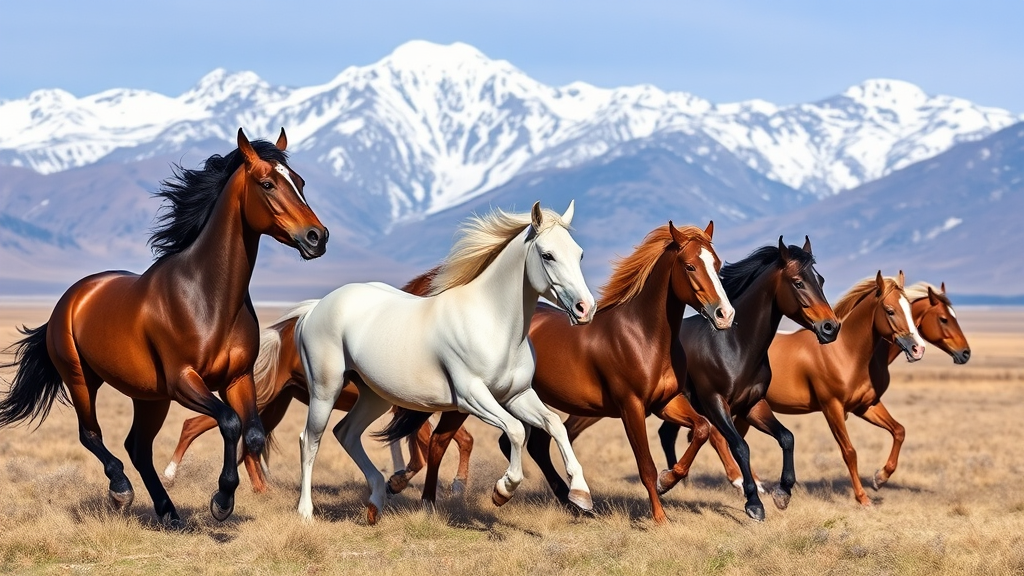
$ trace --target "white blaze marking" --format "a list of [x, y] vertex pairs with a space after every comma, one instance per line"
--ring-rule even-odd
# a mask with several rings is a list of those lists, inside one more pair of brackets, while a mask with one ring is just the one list
[[924, 347], [925, 344], [918, 332], [911, 313], [911, 307], [906, 297], [901, 295], [899, 299], [900, 306], [904, 313], [909, 329], [910, 333], [913, 337], [915, 342], [920, 346]]
[[699, 253], [700, 260], [704, 263], [708, 274], [716, 291], [720, 296], [723, 312], [728, 317], [728, 313], [732, 308], [721, 282], [719, 276], [714, 267], [714, 259], [711, 253], [702, 247]]
[[947, 308], [950, 314], [953, 318], [956, 318], [956, 314], [952, 306], [948, 304]]
[[296, 195], [304, 204], [308, 205], [303, 197], [297, 189], [297, 187], [290, 176], [290, 171], [283, 165], [278, 162], [275, 166], [275, 170], [282, 175], [285, 179], [292, 187]]

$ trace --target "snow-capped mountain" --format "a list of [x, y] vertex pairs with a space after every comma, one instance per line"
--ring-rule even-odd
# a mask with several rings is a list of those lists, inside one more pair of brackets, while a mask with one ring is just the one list
[[804, 193], [826, 196], [875, 180], [895, 170], [943, 152], [959, 142], [979, 139], [1020, 119], [1013, 114], [948, 96], [929, 96], [913, 85], [893, 80], [871, 80], [817, 103], [783, 106], [757, 101], [717, 105], [687, 93], [663, 91], [650, 85], [605, 89], [580, 82], [556, 88], [539, 83], [506, 61], [492, 60], [467, 44], [440, 45], [413, 40], [375, 64], [348, 68], [326, 84], [299, 88], [272, 86], [251, 72], [213, 71], [177, 98], [140, 90], [115, 89], [80, 98], [60, 90], [39, 90], [22, 99], [0, 102], [0, 164], [29, 168], [44, 174], [105, 162], [130, 162], [193, 149], [221, 149], [242, 125], [250, 136], [273, 137], [281, 125], [287, 128], [292, 150], [336, 179], [322, 185], [361, 191], [369, 227], [381, 230], [445, 210], [529, 174], [580, 166], [629, 142], [676, 140], [692, 135], [694, 143], [709, 138], [759, 174]]

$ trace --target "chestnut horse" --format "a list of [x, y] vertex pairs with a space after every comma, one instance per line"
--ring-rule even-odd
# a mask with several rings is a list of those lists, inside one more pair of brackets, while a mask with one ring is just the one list
[[[677, 338], [686, 304], [694, 308], [718, 330], [732, 325], [734, 311], [717, 276], [721, 264], [711, 245], [713, 222], [704, 230], [690, 226], [676, 229], [671, 222], [652, 231], [630, 256], [618, 260], [609, 282], [603, 287], [593, 323], [573, 328], [556, 309], [542, 304], [535, 313], [528, 333], [535, 349], [537, 366], [532, 387], [544, 402], [560, 410], [582, 415], [622, 418], [644, 485], [648, 491], [654, 520], [660, 524], [667, 521], [656, 487], [658, 473], [648, 447], [645, 418], [651, 411], [670, 421], [685, 422], [684, 416], [667, 410], [670, 400], [680, 392], [679, 382], [686, 369], [686, 358]], [[432, 501], [435, 494], [436, 470], [451, 434], [467, 415], [450, 412], [443, 414], [431, 440], [423, 498]], [[541, 450], [547, 454], [550, 436], [534, 428], [526, 445], [536, 461]], [[568, 502], [570, 490], [560, 480], [559, 498]], [[508, 455], [509, 443], [503, 436], [502, 449]]]
[[[823, 410], [831, 426], [855, 481], [855, 495], [862, 494], [866, 497], [856, 499], [862, 504], [869, 505], [870, 501], [860, 484], [856, 464], [856, 452], [848, 437], [845, 424], [846, 415], [851, 413], [889, 432], [894, 440], [887, 462], [873, 477], [873, 487], [878, 490], [895, 471], [900, 450], [905, 437], [905, 428], [895, 420], [881, 402], [881, 396], [887, 390], [890, 380], [889, 366], [905, 349], [889, 337], [883, 337], [875, 347], [868, 366], [862, 366], [858, 375], [863, 380], [816, 377], [811, 381], [793, 379], [773, 380], [766, 398], [773, 410], [783, 413], [802, 414], [821, 410], [822, 405], [830, 406], [837, 402], [842, 406], [841, 418], [836, 418], [835, 411]], [[970, 347], [959, 325], [944, 285], [938, 290], [926, 283], [918, 283], [904, 289], [910, 304], [912, 322], [924, 340], [933, 344], [951, 356], [955, 364], [964, 364], [970, 359]], [[730, 458], [725, 461], [727, 474], [731, 480], [740, 474]], [[818, 398], [818, 403], [792, 402], [793, 399], [806, 399], [809, 395]], [[737, 423], [741, 434], [746, 432], [745, 423]]]
[[[777, 440], [783, 452], [783, 468], [779, 486], [773, 494], [775, 505], [782, 510], [787, 507], [795, 480], [793, 461], [793, 436], [775, 417], [763, 399], [772, 373], [767, 354], [783, 315], [813, 331], [822, 345], [834, 341], [841, 327], [822, 292], [823, 279], [814, 268], [810, 242], [806, 237], [804, 247], [786, 246], [780, 236], [779, 245], [760, 248], [741, 261], [725, 266], [722, 270], [723, 285], [741, 320], [729, 331], [713, 331], [700, 318], [692, 317], [684, 320], [680, 336], [687, 363], [685, 394], [672, 399], [669, 406], [674, 412], [693, 413], [690, 402], [719, 429], [709, 429], [704, 422], [697, 421], [693, 438], [682, 461], [658, 477], [658, 493], [664, 493], [687, 475], [694, 456], [711, 432], [716, 449], [727, 457], [731, 452], [741, 464], [744, 480], [741, 486], [747, 499], [745, 510], [755, 520], [764, 520], [764, 511], [749, 466], [749, 447], [732, 425], [733, 418], [744, 418]], [[573, 415], [565, 423], [571, 439], [597, 420]], [[534, 453], [552, 485], [561, 481], [542, 449]]]
[[[261, 332], [261, 347], [255, 366], [256, 402], [268, 442], [263, 454], [263, 467], [269, 466], [269, 449], [272, 445], [273, 430], [281, 422], [293, 398], [308, 405], [309, 397], [307, 383], [295, 345], [294, 331], [296, 318], [287, 316]], [[402, 492], [412, 477], [426, 464], [424, 456], [432, 428], [426, 421], [415, 437], [409, 437], [410, 461], [406, 467], [399, 444], [391, 444], [395, 473], [387, 484], [392, 493]], [[167, 481], [173, 481], [184, 454], [195, 439], [218, 424], [215, 419], [201, 415], [188, 419], [183, 423], [179, 442], [170, 462], [165, 469], [164, 476]], [[460, 493], [468, 482], [469, 458], [473, 443], [473, 436], [461, 426], [454, 437], [460, 452], [458, 471], [452, 486], [453, 492]], [[407, 292], [422, 296], [427, 294], [432, 279], [439, 269], [435, 269], [417, 278], [401, 289]], [[353, 405], [359, 393], [353, 384], [344, 388], [335, 404], [335, 410], [348, 411]], [[254, 471], [250, 469], [250, 478], [254, 486], [264, 480]]]
[[[252, 368], [259, 348], [259, 328], [248, 292], [261, 234], [296, 248], [306, 260], [323, 255], [329, 234], [304, 200], [302, 178], [286, 165], [286, 137], [283, 129], [276, 145], [258, 140], [250, 143], [240, 129], [237, 136], [238, 148], [225, 157], [211, 156], [200, 171], [178, 168], [173, 179], [164, 182], [158, 194], [168, 202], [150, 242], [158, 260], [141, 275], [120, 271], [104, 272], [81, 279], [60, 298], [47, 323], [35, 329], [21, 328], [26, 337], [18, 342], [14, 364], [18, 369], [8, 393], [0, 403], [0, 426], [37, 418], [44, 419], [57, 398], [66, 402], [68, 393], [79, 419], [81, 443], [103, 463], [113, 506], [127, 508], [135, 494], [120, 462], [104, 446], [95, 406], [97, 390], [105, 382], [133, 399], [135, 417], [124, 446], [152, 498], [157, 516], [173, 525], [181, 525], [178, 515], [152, 464], [152, 443], [166, 416], [171, 400], [215, 419], [223, 434], [225, 459], [217, 490], [210, 501], [211, 514], [221, 522], [232, 513], [238, 480], [236, 450], [242, 436], [249, 470], [256, 466], [265, 440], [256, 407]], [[218, 390], [227, 405], [212, 394]]]

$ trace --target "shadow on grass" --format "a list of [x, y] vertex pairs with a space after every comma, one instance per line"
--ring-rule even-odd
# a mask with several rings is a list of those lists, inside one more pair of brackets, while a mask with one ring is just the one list
[[182, 523], [176, 526], [169, 525], [157, 517], [147, 495], [140, 499], [137, 492], [136, 499], [130, 507], [123, 511], [118, 511], [111, 506], [106, 496], [94, 495], [79, 501], [70, 510], [71, 517], [78, 523], [94, 520], [105, 522], [113, 518], [133, 519], [139, 523], [140, 528], [155, 532], [179, 532], [208, 533], [213, 540], [222, 543], [231, 542], [238, 534], [223, 532], [224, 530], [235, 531], [242, 524], [254, 520], [252, 516], [237, 513], [237, 508], [225, 522], [219, 522], [212, 517], [208, 507], [175, 506]]

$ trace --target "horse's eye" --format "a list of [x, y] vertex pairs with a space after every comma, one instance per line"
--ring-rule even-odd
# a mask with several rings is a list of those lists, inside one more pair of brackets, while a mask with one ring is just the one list
[[802, 281], [798, 280], [794, 284], [796, 288], [801, 290], [804, 289], [804, 284]]
[[694, 272], [696, 271], [696, 267], [691, 264], [686, 264], [686, 270], [690, 272]]
[[940, 317], [940, 322], [943, 324], [947, 324], [948, 322], [948, 318], [946, 317]]
[[891, 316], [895, 315], [895, 310], [891, 308], [887, 308], [886, 311], [887, 314]]
[[263, 189], [268, 190], [272, 189], [274, 186], [272, 182], [268, 181], [264, 181], [260, 183]]
[[552, 253], [548, 252], [545, 252], [541, 255], [544, 260], [549, 261], [554, 261], [555, 259]]

